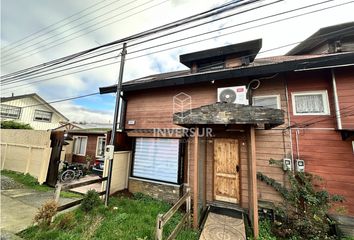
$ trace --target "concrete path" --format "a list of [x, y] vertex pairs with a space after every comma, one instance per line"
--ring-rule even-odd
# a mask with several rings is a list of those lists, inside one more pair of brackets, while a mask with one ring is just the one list
[[243, 219], [233, 217], [225, 215], [209, 212], [208, 216], [203, 229], [199, 240], [246, 240], [245, 228], [244, 224]]
[[[33, 219], [39, 208], [42, 204], [51, 199], [53, 199], [54, 190], [53, 188], [53, 192], [43, 192], [25, 188], [20, 188], [14, 189], [1, 190], [1, 226], [0, 228], [1, 232], [16, 233], [25, 229], [33, 224]], [[60, 198], [60, 204], [64, 204], [74, 200], [69, 198]], [[1, 239], [10, 239], [4, 237], [1, 233]], [[2, 178], [5, 176], [1, 176]]]

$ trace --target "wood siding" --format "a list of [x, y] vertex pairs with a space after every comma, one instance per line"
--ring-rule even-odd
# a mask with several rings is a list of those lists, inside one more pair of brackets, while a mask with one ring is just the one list
[[[340, 132], [335, 130], [337, 129], [334, 106], [332, 83], [331, 74], [329, 70], [324, 70], [320, 71], [294, 73], [288, 76], [288, 85], [289, 97], [292, 92], [301, 91], [327, 90], [328, 94], [330, 109], [330, 115], [326, 116], [294, 116], [292, 112], [292, 106], [290, 102], [291, 121], [293, 126], [292, 131], [294, 158], [298, 158], [305, 161], [305, 171], [321, 176], [323, 179], [323, 183], [321, 187], [325, 187], [330, 193], [343, 195], [346, 200], [344, 204], [347, 209], [349, 214], [354, 215], [354, 170], [353, 166], [354, 160], [353, 150], [351, 141], [343, 141]], [[342, 110], [342, 116], [343, 126], [353, 129], [353, 120], [352, 116], [344, 117], [346, 109], [351, 109], [354, 102], [354, 89], [353, 85], [354, 81], [353, 68], [341, 68], [335, 70], [340, 107]], [[298, 149], [296, 140], [298, 142]]]
[[[13, 119], [9, 118], [5, 120], [13, 120], [25, 123], [30, 125], [33, 129], [38, 130], [44, 130], [53, 129], [59, 127], [61, 124], [58, 122], [66, 122], [67, 120], [63, 118], [58, 114], [55, 112], [50, 108], [43, 104], [35, 98], [33, 97], [29, 97], [25, 98], [19, 99], [4, 102], [1, 104], [19, 107], [21, 107], [21, 111], [20, 118], [18, 119]], [[52, 113], [52, 117], [50, 122], [34, 120], [34, 118], [35, 110], [39, 110], [43, 111], [50, 112]], [[32, 106], [33, 107], [28, 107], [28, 106]]]
[[[219, 82], [214, 84], [194, 85], [178, 88], [167, 88], [145, 91], [132, 92], [127, 94], [128, 102], [127, 109], [126, 126], [126, 130], [141, 129], [166, 128], [180, 128], [172, 123], [173, 105], [173, 96], [181, 92], [183, 92], [191, 96], [192, 100], [192, 108], [217, 102], [217, 87], [223, 87], [247, 84], [245, 80], [228, 80]], [[256, 136], [257, 166], [257, 171], [261, 171], [269, 176], [274, 178], [283, 183], [284, 175], [282, 171], [279, 167], [269, 165], [269, 159], [281, 159], [290, 155], [290, 143], [289, 132], [284, 130], [288, 125], [288, 119], [286, 114], [285, 119], [285, 124], [276, 128], [276, 130], [268, 130], [256, 129]], [[240, 158], [240, 205], [245, 208], [248, 208], [248, 148], [245, 134], [237, 132], [230, 133], [226, 133], [225, 130], [213, 129], [217, 137], [235, 138], [239, 140]], [[279, 75], [271, 79], [262, 80], [259, 88], [253, 91], [253, 96], [278, 95], [280, 98], [281, 108], [287, 111], [286, 92], [284, 86], [283, 76]], [[206, 176], [205, 175], [206, 198], [207, 202], [214, 201], [214, 179], [214, 147], [213, 138], [206, 139], [206, 162], [205, 166]], [[187, 157], [185, 161], [187, 174], [186, 182], [192, 187], [191, 191], [193, 192], [193, 155], [194, 151], [193, 147], [192, 140], [188, 140]], [[279, 194], [274, 189], [259, 182], [258, 193], [259, 200], [268, 201], [281, 201]], [[130, 125], [127, 124], [129, 120], [135, 120], [135, 125]], [[199, 161], [203, 161], [204, 157], [200, 157]]]
[[346, 67], [348, 68], [343, 68], [335, 70], [334, 72], [336, 80], [337, 88], [338, 100], [340, 109], [342, 125], [342, 129], [354, 129], [354, 67]]
[[72, 156], [72, 160], [73, 162], [86, 163], [86, 158], [87, 156], [91, 157], [90, 165], [92, 165], [96, 159], [96, 155], [97, 141], [98, 137], [105, 137], [104, 135], [90, 134], [81, 133], [79, 134], [72, 135], [73, 137], [76, 136], [87, 136], [86, 155], [84, 156], [73, 154]]

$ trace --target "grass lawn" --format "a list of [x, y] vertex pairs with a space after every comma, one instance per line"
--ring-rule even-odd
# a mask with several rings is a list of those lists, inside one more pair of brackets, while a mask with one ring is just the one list
[[[25, 174], [17, 172], [6, 170], [2, 170], [0, 174], [6, 176], [23, 185], [28, 188], [36, 190], [45, 192], [48, 191], [54, 191], [54, 188], [50, 187], [46, 185], [40, 185], [37, 180], [37, 179], [28, 174]], [[62, 196], [60, 197], [73, 198], [80, 198], [83, 196], [82, 195], [70, 192], [68, 192], [62, 191], [60, 195]]]
[[[111, 239], [134, 240], [153, 240], [155, 235], [156, 218], [158, 214], [167, 212], [171, 206], [165, 202], [153, 199], [144, 195], [138, 194], [132, 197], [122, 196], [115, 196], [110, 198], [109, 208], [101, 206], [88, 213], [84, 212], [79, 208], [73, 211], [59, 215], [49, 227], [37, 226], [31, 227], [20, 233], [20, 236], [25, 239], [60, 239], [64, 240], [98, 239], [107, 240]], [[198, 232], [188, 229], [183, 229], [176, 238], [179, 240], [196, 240], [199, 236]], [[169, 222], [164, 229], [164, 234], [171, 232], [183, 214], [177, 213]]]

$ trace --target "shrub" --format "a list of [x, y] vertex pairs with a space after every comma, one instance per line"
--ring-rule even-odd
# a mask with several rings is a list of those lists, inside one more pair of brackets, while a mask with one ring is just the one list
[[102, 202], [100, 198], [98, 193], [94, 190], [89, 190], [86, 194], [82, 201], [81, 206], [80, 206], [83, 211], [88, 212], [101, 205], [102, 205]]
[[[275, 211], [278, 217], [280, 217], [278, 227], [273, 227], [273, 231], [279, 236], [285, 238], [295, 237], [299, 239], [330, 239], [331, 237], [329, 233], [331, 221], [327, 216], [328, 211], [333, 205], [333, 203], [343, 201], [342, 197], [338, 195], [331, 195], [324, 189], [315, 189], [314, 182], [321, 181], [320, 177], [308, 173], [285, 171], [288, 178], [289, 187], [286, 187], [277, 182], [273, 179], [261, 173], [257, 173], [257, 178], [262, 181], [271, 186], [281, 195], [284, 200], [282, 203], [277, 204]], [[273, 159], [270, 163], [275, 163]]]
[[8, 121], [1, 121], [1, 129], [34, 129], [28, 124], [26, 124], [14, 121], [15, 120], [12, 120]]
[[40, 225], [49, 226], [53, 217], [54, 217], [57, 211], [58, 205], [54, 200], [49, 200], [40, 207], [37, 213], [34, 218], [34, 222], [39, 224], [37, 225]]

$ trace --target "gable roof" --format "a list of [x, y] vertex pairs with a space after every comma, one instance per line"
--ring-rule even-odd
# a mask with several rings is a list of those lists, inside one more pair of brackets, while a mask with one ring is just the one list
[[329, 42], [335, 40], [339, 40], [343, 38], [343, 37], [347, 37], [354, 36], [354, 22], [347, 22], [349, 23], [345, 23], [332, 26], [326, 27], [320, 29], [312, 35], [303, 41], [298, 45], [289, 51], [286, 55], [298, 55], [305, 54], [312, 50], [316, 47], [324, 43]]
[[[52, 106], [48, 103], [42, 98], [37, 94], [35, 93], [31, 93], [33, 94], [27, 94], [15, 96], [7, 97], [1, 97], [1, 103], [6, 102], [7, 102], [20, 99], [29, 98], [34, 98], [41, 103], [39, 105], [44, 105], [49, 108], [61, 117], [67, 121], [69, 121], [69, 119], [67, 118]], [[27, 107], [32, 107], [37, 106], [37, 105], [31, 105]]]
[[[330, 68], [344, 66], [354, 66], [354, 52], [350, 53], [341, 53], [326, 55], [312, 55], [290, 56], [280, 56], [256, 59], [254, 62], [249, 65], [236, 68], [223, 69], [199, 73], [190, 73], [190, 71], [179, 71], [152, 75], [123, 83], [122, 88], [125, 92], [147, 89], [164, 87], [184, 85], [208, 82], [211, 80], [218, 80], [245, 77], [255, 77], [284, 72], [308, 70], [314, 68]], [[101, 94], [116, 92], [116, 85], [111, 85], [113, 86], [101, 87], [100, 90]]]

